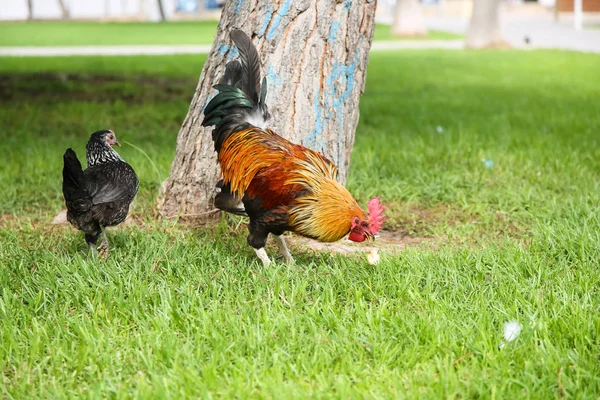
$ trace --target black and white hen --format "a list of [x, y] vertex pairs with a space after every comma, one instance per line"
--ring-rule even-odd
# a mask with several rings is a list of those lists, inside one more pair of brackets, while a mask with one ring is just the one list
[[[139, 184], [137, 175], [130, 165], [126, 163], [111, 146], [116, 145], [121, 146], [112, 130], [102, 130], [92, 134], [86, 147], [87, 163], [87, 170], [83, 170], [75, 152], [71, 148], [67, 149], [64, 155], [63, 182], [63, 193], [67, 209], [67, 219], [75, 227], [85, 233], [85, 239], [95, 255], [99, 251], [101, 256], [106, 259], [109, 253], [107, 237], [104, 231], [105, 227], [118, 225], [126, 219], [130, 205], [137, 193]], [[100, 247], [97, 249], [97, 241], [102, 233], [103, 238]]]

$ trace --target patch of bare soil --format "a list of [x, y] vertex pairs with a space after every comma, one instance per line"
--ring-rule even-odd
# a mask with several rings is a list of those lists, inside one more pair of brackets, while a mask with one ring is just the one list
[[18, 224], [19, 223], [19, 219], [16, 215], [7, 213], [5, 214], [0, 214], [0, 229], [5, 228], [11, 228]]
[[431, 207], [425, 207], [419, 204], [398, 202], [391, 202], [385, 205], [387, 209], [393, 210], [393, 214], [388, 217], [385, 225], [391, 230], [400, 230], [410, 236], [426, 237], [431, 236], [431, 227], [442, 223], [451, 226], [462, 223], [473, 222], [474, 216], [470, 215], [455, 207], [445, 204], [438, 204]]
[[435, 242], [434, 238], [419, 237], [406, 235], [405, 233], [396, 231], [381, 231], [374, 241], [369, 242], [357, 243], [351, 241], [347, 239], [343, 239], [337, 242], [331, 243], [324, 243], [314, 240], [297, 236], [293, 236], [287, 240], [297, 249], [304, 250], [345, 254], [362, 254], [384, 253], [395, 256], [407, 248]]

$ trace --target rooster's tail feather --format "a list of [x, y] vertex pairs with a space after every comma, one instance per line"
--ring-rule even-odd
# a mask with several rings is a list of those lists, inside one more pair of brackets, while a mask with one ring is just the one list
[[207, 105], [204, 110], [203, 126], [214, 126], [213, 135], [216, 151], [220, 150], [221, 145], [230, 133], [254, 126], [264, 129], [269, 116], [265, 102], [267, 91], [267, 78], [260, 79], [260, 60], [256, 49], [246, 34], [240, 30], [234, 30], [230, 35], [240, 53], [240, 61], [232, 61], [227, 64], [223, 75], [219, 83], [213, 87], [220, 91]]

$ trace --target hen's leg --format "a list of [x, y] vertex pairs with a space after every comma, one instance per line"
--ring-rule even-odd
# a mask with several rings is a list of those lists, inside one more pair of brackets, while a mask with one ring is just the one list
[[280, 252], [283, 256], [287, 264], [294, 264], [294, 259], [291, 254], [288, 248], [282, 235], [273, 235], [275, 243], [276, 243]]
[[86, 243], [88, 244], [92, 253], [93, 257], [97, 257], [98, 256], [97, 247], [97, 241], [99, 237], [101, 232], [99, 230], [98, 232], [86, 233], [85, 236]]
[[105, 260], [107, 260], [109, 256], [109, 246], [106, 233], [104, 229], [102, 229], [102, 234], [103, 238], [101, 243], [98, 249], [100, 257], [101, 257]]
[[98, 252], [95, 244], [91, 243], [88, 243], [89, 246], [92, 254], [93, 259], [98, 257]]

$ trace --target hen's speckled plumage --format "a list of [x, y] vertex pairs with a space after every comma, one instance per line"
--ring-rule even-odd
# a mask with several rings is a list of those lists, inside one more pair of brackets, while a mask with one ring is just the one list
[[[114, 151], [109, 143], [111, 137], [118, 144], [113, 131], [99, 131], [92, 134], [86, 147], [87, 169], [83, 170], [75, 152], [68, 148], [64, 155], [63, 182], [63, 193], [67, 209], [67, 219], [75, 227], [85, 233], [86, 242], [94, 248], [100, 235], [105, 227], [118, 225], [126, 219], [130, 205], [137, 193], [139, 182], [136, 174], [132, 167], [128, 164]], [[108, 244], [105, 236], [102, 251], [108, 251]]]

